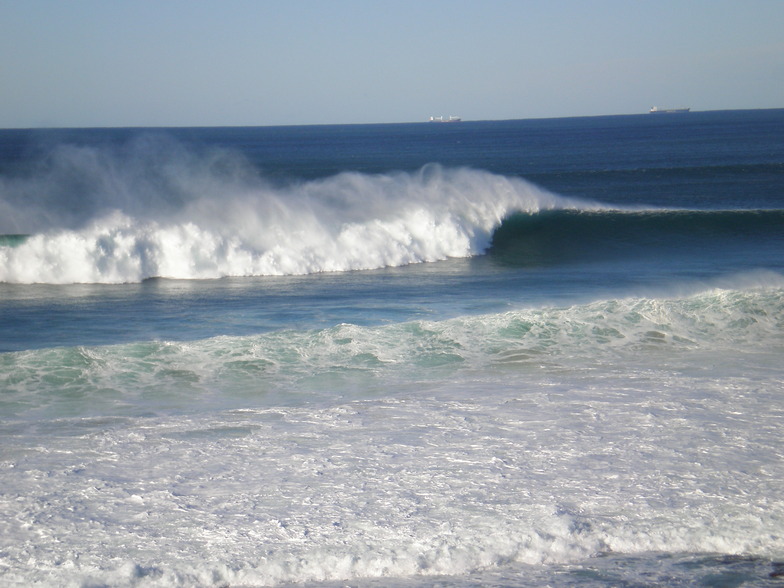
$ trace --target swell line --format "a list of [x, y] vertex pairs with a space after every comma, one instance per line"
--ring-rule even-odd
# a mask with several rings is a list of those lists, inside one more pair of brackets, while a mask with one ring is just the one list
[[507, 218], [494, 233], [489, 251], [492, 256], [501, 262], [524, 266], [604, 259], [615, 256], [686, 254], [714, 249], [718, 255], [723, 250], [756, 241], [761, 244], [780, 243], [784, 248], [784, 210], [653, 210], [635, 211], [613, 210], [548, 210], [532, 213], [516, 213]]

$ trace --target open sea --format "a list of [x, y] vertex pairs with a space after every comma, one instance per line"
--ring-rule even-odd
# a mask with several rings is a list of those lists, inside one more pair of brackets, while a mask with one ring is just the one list
[[226, 128], [0, 130], [0, 586], [259, 587], [297, 585], [326, 587], [781, 586], [784, 582], [784, 109], [477, 122]]

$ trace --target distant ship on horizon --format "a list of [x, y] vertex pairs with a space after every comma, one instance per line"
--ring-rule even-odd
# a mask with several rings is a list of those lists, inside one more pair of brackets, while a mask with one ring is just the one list
[[454, 116], [449, 116], [447, 119], [442, 116], [437, 117], [431, 116], [429, 120], [431, 122], [461, 122], [462, 118]]
[[649, 112], [652, 113], [683, 113], [691, 111], [689, 107], [683, 108], [658, 108], [657, 106], [653, 106]]

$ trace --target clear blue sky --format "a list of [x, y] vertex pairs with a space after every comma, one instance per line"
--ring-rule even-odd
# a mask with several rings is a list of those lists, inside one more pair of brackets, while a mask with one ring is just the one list
[[689, 106], [696, 110], [784, 107], [784, 0], [246, 0], [0, 0], [0, 127], [260, 125], [421, 121], [432, 115], [456, 115], [468, 119], [536, 118], [645, 112], [651, 106]]

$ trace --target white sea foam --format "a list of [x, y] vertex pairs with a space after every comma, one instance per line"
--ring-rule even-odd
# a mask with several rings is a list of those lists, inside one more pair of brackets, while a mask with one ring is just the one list
[[274, 187], [259, 177], [239, 155], [222, 153], [194, 154], [175, 144], [168, 149], [148, 140], [119, 155], [92, 147], [62, 147], [48, 166], [33, 178], [0, 183], [0, 199], [10, 212], [0, 226], [0, 233], [32, 233], [28, 240], [14, 247], [0, 247], [0, 281], [22, 283], [136, 282], [150, 277], [211, 278], [226, 276], [299, 274], [376, 268], [474, 255], [485, 250], [495, 227], [511, 212], [591, 205], [552, 195], [523, 180], [467, 169], [445, 169], [432, 164], [415, 173], [364, 174], [344, 173], [325, 179]]
[[778, 417], [766, 411], [769, 393], [737, 395], [750, 389], [742, 378], [727, 381], [676, 377], [665, 381], [638, 374], [634, 380], [572, 380], [566, 383], [521, 382], [494, 390], [493, 401], [424, 399], [362, 400], [333, 406], [230, 411], [207, 416], [131, 419], [65, 419], [47, 424], [58, 444], [39, 444], [34, 431], [16, 430], [3, 448], [4, 481], [0, 523], [4, 581], [29, 584], [174, 586], [269, 585], [292, 582], [464, 574], [518, 564], [540, 565], [579, 561], [601, 553], [702, 552], [777, 557], [784, 553], [781, 460], [776, 457]]
[[782, 322], [784, 297], [780, 288], [757, 288], [745, 291], [709, 290], [688, 298], [604, 300], [581, 305], [367, 327], [353, 325], [181, 343], [151, 342], [103, 347], [58, 348], [1, 354], [3, 420], [0, 424], [0, 580], [10, 584], [157, 586], [271, 585], [375, 578], [392, 586], [408, 577], [450, 575], [577, 562], [602, 554], [721, 553], [774, 559], [784, 557], [784, 462], [780, 451]]

